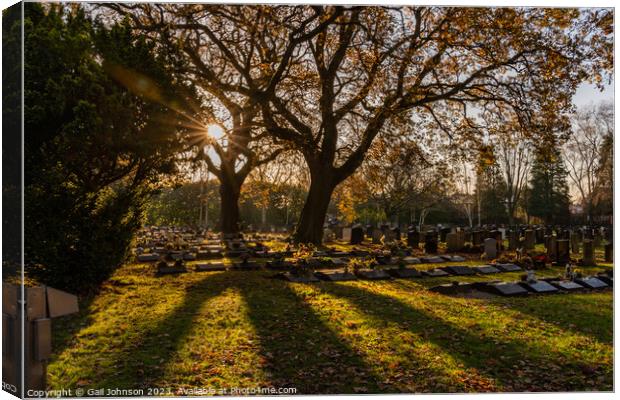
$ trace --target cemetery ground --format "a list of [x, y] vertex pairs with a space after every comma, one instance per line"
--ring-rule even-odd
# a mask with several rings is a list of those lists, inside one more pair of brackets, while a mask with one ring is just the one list
[[[50, 389], [73, 388], [170, 388], [173, 394], [194, 388], [217, 389], [268, 387], [295, 388], [298, 393], [335, 393], [577, 391], [612, 391], [613, 330], [613, 290], [519, 297], [457, 297], [430, 292], [427, 288], [452, 281], [455, 277], [367, 281], [292, 283], [273, 278], [273, 270], [198, 272], [156, 277], [153, 265], [135, 263], [122, 266], [97, 294], [81, 300], [81, 314], [54, 321], [54, 355], [47, 370]], [[460, 282], [500, 279], [506, 281], [519, 281], [520, 272], [492, 276], [458, 276]], [[541, 276], [563, 274], [562, 267], [549, 267], [536, 273]], [[581, 268], [586, 274], [594, 274], [610, 264]], [[479, 265], [485, 263], [475, 259], [442, 265]], [[420, 270], [435, 268], [435, 264], [415, 265]]]

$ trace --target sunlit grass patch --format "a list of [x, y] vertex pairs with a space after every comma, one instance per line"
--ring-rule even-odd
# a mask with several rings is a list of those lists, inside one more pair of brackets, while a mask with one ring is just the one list
[[[156, 277], [146, 264], [135, 264], [122, 267], [103, 287], [98, 295], [82, 300], [80, 315], [54, 321], [54, 355], [48, 368], [50, 388], [84, 387], [89, 388], [112, 387], [125, 388], [168, 387], [175, 391], [181, 388], [296, 387], [299, 393], [479, 392], [484, 391], [572, 390], [612, 390], [612, 292], [481, 299], [448, 297], [428, 291], [428, 287], [456, 280], [519, 280], [520, 272], [479, 277], [431, 278], [375, 282], [361, 281], [341, 283], [292, 284], [272, 278], [273, 272], [191, 272], [175, 276]], [[542, 276], [560, 274], [564, 268], [556, 267], [537, 272]], [[590, 267], [588, 274], [600, 271], [601, 267]]]

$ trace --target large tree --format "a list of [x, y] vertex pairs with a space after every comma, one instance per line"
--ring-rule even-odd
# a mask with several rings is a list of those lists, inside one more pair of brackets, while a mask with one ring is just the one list
[[[256, 90], [257, 82], [266, 81], [270, 77], [269, 65], [256, 58], [256, 50], [261, 47], [260, 41], [269, 40], [270, 7], [248, 7], [189, 4], [109, 4], [105, 6], [118, 14], [130, 18], [134, 29], [165, 48], [174, 50], [180, 57], [175, 64], [175, 75], [191, 82], [198, 90], [201, 97], [192, 108], [183, 112], [195, 133], [191, 144], [195, 145], [195, 162], [204, 162], [220, 183], [220, 200], [221, 204], [220, 229], [224, 234], [234, 234], [240, 230], [239, 202], [243, 184], [254, 169], [275, 159], [285, 148], [282, 143], [265, 134], [259, 117], [261, 96]], [[298, 19], [303, 26], [318, 18], [318, 14], [305, 17], [294, 6], [282, 18]]]
[[387, 130], [396, 118], [405, 116], [417, 122], [427, 118], [436, 122], [443, 134], [449, 136], [460, 130], [476, 136], [475, 110], [501, 104], [522, 125], [556, 125], [570, 107], [570, 98], [579, 82], [589, 76], [602, 77], [599, 66], [609, 67], [605, 51], [609, 50], [606, 17], [599, 15], [589, 16], [576, 9], [407, 7], [399, 8], [311, 6], [230, 6], [162, 5], [150, 6], [148, 15], [132, 5], [125, 10], [147, 29], [171, 32], [180, 30], [189, 33], [175, 36], [180, 46], [203, 44], [200, 58], [205, 53], [217, 55], [213, 62], [224, 67], [202, 77], [207, 82], [217, 82], [220, 75], [235, 77], [217, 88], [227, 93], [238, 93], [260, 107], [262, 124], [271, 137], [301, 152], [310, 172], [311, 180], [308, 197], [295, 234], [296, 241], [319, 243], [330, 198], [336, 186], [357, 170], [377, 135]]
[[[583, 75], [581, 46], [587, 46], [586, 38], [572, 34], [570, 29], [583, 21], [578, 10], [518, 9], [412, 8], [392, 9], [365, 7], [347, 9], [326, 29], [282, 54], [275, 66], [271, 82], [264, 91], [266, 101], [261, 104], [265, 124], [272, 135], [290, 143], [304, 155], [311, 177], [310, 192], [294, 238], [302, 242], [320, 242], [325, 215], [333, 189], [359, 167], [377, 135], [389, 127], [394, 118], [409, 112], [414, 120], [432, 118], [448, 137], [460, 126], [469, 125], [475, 133], [474, 106], [481, 108], [500, 103], [523, 125], [556, 124], [563, 108], [569, 109], [571, 95]], [[335, 12], [327, 9], [327, 16]], [[281, 45], [288, 50], [291, 46]]]

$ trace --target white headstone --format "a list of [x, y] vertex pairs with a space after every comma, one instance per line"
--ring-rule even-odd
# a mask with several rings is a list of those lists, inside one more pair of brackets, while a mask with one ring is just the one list
[[348, 242], [351, 240], [352, 229], [350, 228], [343, 228], [342, 233], [342, 240]]

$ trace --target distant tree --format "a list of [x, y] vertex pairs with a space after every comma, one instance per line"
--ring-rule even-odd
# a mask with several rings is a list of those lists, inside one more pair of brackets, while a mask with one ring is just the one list
[[156, 195], [150, 198], [145, 208], [145, 223], [149, 225], [157, 225], [164, 226], [168, 225], [185, 226], [193, 227], [198, 226], [200, 210], [201, 192], [203, 197], [207, 197], [211, 200], [206, 210], [209, 214], [209, 217], [214, 220], [219, 216], [218, 186], [212, 181], [206, 184], [201, 188], [202, 182], [187, 182], [174, 187], [169, 187], [161, 189]]
[[478, 209], [480, 222], [495, 224], [505, 223], [507, 219], [507, 215], [505, 202], [506, 196], [506, 185], [502, 175], [501, 169], [497, 161], [495, 154], [495, 147], [488, 145], [481, 147], [477, 166], [476, 183], [476, 196], [478, 199]]
[[546, 224], [565, 223], [570, 220], [570, 209], [569, 211], [570, 200], [567, 181], [567, 172], [562, 158], [560, 149], [555, 138], [551, 137], [546, 140], [538, 144], [535, 150], [531, 173], [530, 186], [528, 193], [528, 215], [543, 219]]
[[593, 215], [598, 202], [604, 198], [610, 198], [609, 194], [605, 194], [604, 186], [610, 187], [609, 170], [612, 158], [608, 152], [612, 149], [609, 145], [613, 140], [613, 103], [602, 103], [597, 106], [592, 106], [579, 110], [575, 115], [568, 140], [564, 147], [564, 155], [570, 180], [576, 189], [580, 197], [579, 201], [582, 206], [588, 223], [593, 222]]

